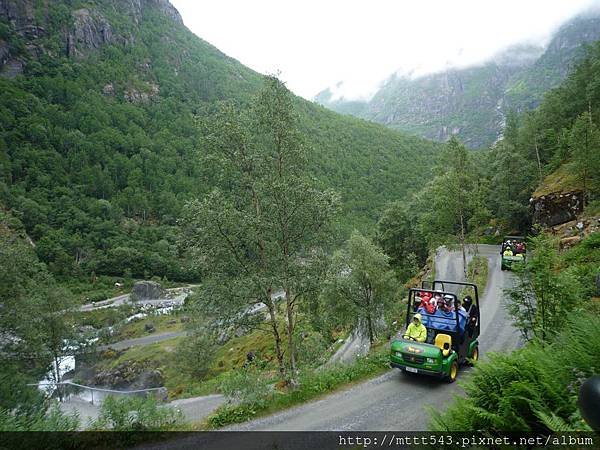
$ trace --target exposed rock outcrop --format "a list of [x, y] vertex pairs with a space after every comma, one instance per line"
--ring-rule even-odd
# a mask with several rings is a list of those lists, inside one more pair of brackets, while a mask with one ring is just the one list
[[153, 281], [139, 281], [134, 284], [131, 296], [131, 301], [136, 301], [153, 300], [166, 298], [166, 291], [162, 288], [160, 284]]
[[129, 88], [125, 90], [124, 95], [125, 100], [131, 103], [146, 103], [158, 96], [159, 92], [159, 86], [155, 84], [151, 83], [147, 83], [146, 89], [142, 90], [134, 88]]
[[20, 34], [31, 27], [35, 25], [35, 17], [34, 2], [31, 0], [0, 0], [0, 18], [4, 19], [11, 24], [16, 31]]
[[[72, 11], [72, 27], [68, 30], [57, 31], [65, 35], [64, 49], [69, 57], [80, 57], [109, 43], [127, 44], [132, 42], [131, 34], [116, 31], [107, 18], [100, 12], [100, 8], [90, 7]], [[0, 18], [9, 23], [15, 32], [27, 41], [27, 48], [30, 54], [34, 57], [44, 52], [40, 44], [35, 41], [47, 34], [46, 26], [51, 27], [48, 18], [49, 5], [47, 0], [40, 2], [33, 0], [0, 0]], [[177, 25], [183, 25], [182, 19], [176, 8], [167, 0], [115, 0], [114, 6], [129, 17], [134, 26], [140, 25], [146, 11], [150, 9], [159, 10]], [[13, 62], [18, 55], [9, 55], [9, 46], [0, 41], [0, 68]]]
[[114, 41], [112, 26], [99, 12], [93, 11], [84, 8], [73, 11], [73, 31], [68, 35], [67, 44], [67, 54], [71, 57], [83, 55], [86, 51], [100, 48], [103, 45]]
[[583, 193], [579, 191], [564, 193], [555, 193], [541, 196], [530, 199], [530, 206], [534, 225], [535, 223], [545, 227], [549, 227], [571, 221], [576, 219], [577, 215], [583, 211]]

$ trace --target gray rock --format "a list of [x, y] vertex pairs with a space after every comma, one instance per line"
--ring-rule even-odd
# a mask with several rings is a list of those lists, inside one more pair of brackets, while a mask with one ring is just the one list
[[0, 40], [0, 69], [7, 63], [9, 59], [10, 53], [9, 44], [4, 41]]
[[155, 325], [152, 323], [148, 323], [144, 325], [144, 330], [149, 333], [151, 333], [155, 332]]
[[167, 292], [162, 288], [160, 284], [153, 281], [139, 281], [134, 284], [131, 296], [131, 300], [138, 302], [148, 300], [156, 300], [164, 298]]
[[97, 331], [93, 326], [89, 325], [84, 325], [79, 327], [78, 326], [78, 331], [83, 334], [87, 334], [94, 333]]
[[582, 231], [584, 229], [584, 225], [583, 222], [579, 222], [576, 224], [576, 228], [580, 231]]
[[67, 41], [67, 54], [71, 57], [84, 55], [87, 50], [93, 50], [98, 49], [105, 44], [114, 42], [112, 28], [109, 22], [97, 11], [91, 11], [85, 8], [73, 11], [73, 31], [69, 35]]
[[11, 79], [23, 73], [23, 61], [15, 59], [11, 59], [2, 67], [2, 71], [0, 72], [0, 76]]
[[230, 335], [229, 330], [224, 330], [220, 331], [217, 337], [217, 341], [218, 345], [223, 345], [230, 340], [231, 336]]
[[539, 224], [545, 227], [550, 227], [571, 221], [576, 219], [578, 214], [583, 211], [583, 193], [579, 191], [566, 194], [551, 194], [537, 198], [534, 198], [530, 205], [534, 224]]
[[115, 92], [115, 91], [114, 87], [112, 83], [109, 83], [104, 86], [102, 91], [104, 95], [109, 96], [114, 96]]

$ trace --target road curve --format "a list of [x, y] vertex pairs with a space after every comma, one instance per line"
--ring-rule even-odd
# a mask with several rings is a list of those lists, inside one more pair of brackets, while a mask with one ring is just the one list
[[[429, 422], [429, 408], [440, 410], [445, 408], [454, 395], [462, 393], [459, 383], [450, 384], [428, 377], [406, 375], [395, 369], [380, 376], [323, 398], [270, 416], [227, 428], [229, 430], [302, 431], [333, 430], [339, 431], [362, 430], [376, 431], [397, 430], [427, 430]], [[500, 271], [498, 246], [478, 245], [479, 254], [486, 257], [489, 262], [489, 272], [486, 290], [481, 300], [481, 324], [480, 351], [483, 358], [490, 351], [505, 352], [516, 348], [519, 343], [519, 334], [511, 325], [502, 304], [502, 290], [512, 284], [512, 274]], [[462, 279], [462, 258], [460, 253], [442, 248], [436, 254], [436, 278], [452, 280]], [[469, 369], [462, 367], [458, 379], [468, 376]]]

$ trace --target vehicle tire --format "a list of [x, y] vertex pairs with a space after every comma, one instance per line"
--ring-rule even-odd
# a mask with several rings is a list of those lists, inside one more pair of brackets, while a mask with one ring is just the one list
[[473, 350], [471, 358], [468, 359], [468, 365], [473, 366], [471, 365], [475, 365], [473, 363], [477, 362], [479, 359], [479, 351], [477, 345]]
[[448, 377], [447, 378], [448, 383], [452, 383], [457, 380], [456, 379], [458, 374], [458, 363], [455, 359], [451, 364]]

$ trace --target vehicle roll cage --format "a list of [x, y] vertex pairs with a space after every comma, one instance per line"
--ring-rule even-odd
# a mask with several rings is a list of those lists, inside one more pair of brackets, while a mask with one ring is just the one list
[[[456, 293], [446, 291], [445, 285], [472, 288], [474, 293], [473, 303], [476, 307], [477, 317], [475, 328], [473, 331], [475, 336], [480, 335], [480, 322], [479, 317], [480, 313], [480, 309], [478, 293], [478, 289], [476, 285], [472, 283], [440, 280], [436, 280], [432, 282], [428, 281], [422, 281], [422, 288], [410, 288], [409, 293], [406, 318], [406, 326], [411, 323], [412, 317], [416, 312], [415, 303], [415, 297], [423, 292], [430, 292], [432, 295], [439, 294], [443, 297], [448, 296], [452, 297], [454, 305], [453, 313], [456, 326], [455, 331], [444, 330], [427, 327], [452, 336], [453, 345], [460, 340], [460, 331], [458, 305], [458, 297]], [[424, 314], [429, 317], [436, 317], [432, 314]]]

